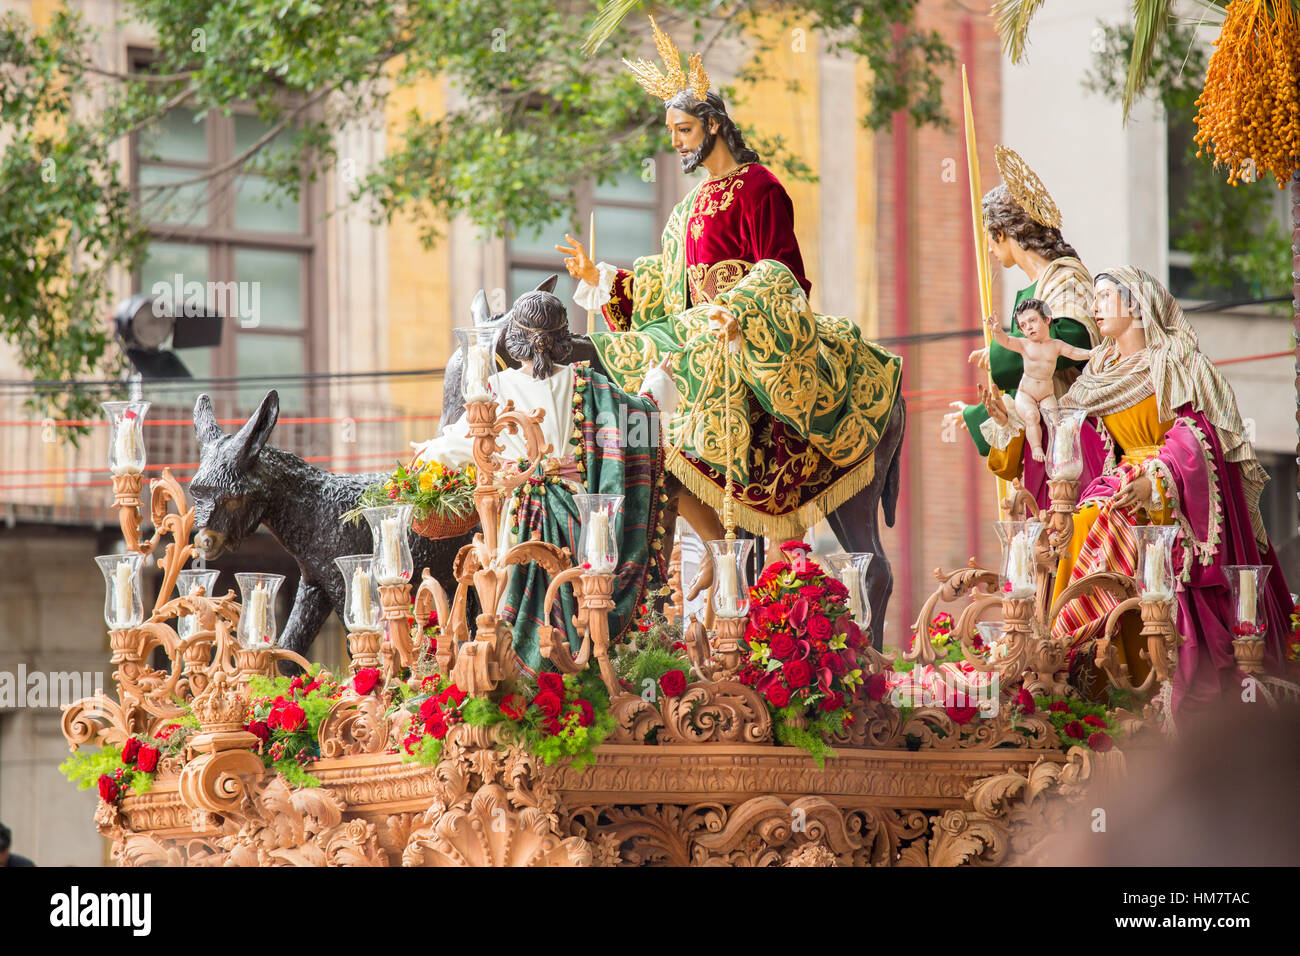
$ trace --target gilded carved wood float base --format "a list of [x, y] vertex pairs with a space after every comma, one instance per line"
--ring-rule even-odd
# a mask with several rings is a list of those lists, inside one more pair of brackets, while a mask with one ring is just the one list
[[543, 766], [525, 751], [462, 734], [449, 737], [442, 760], [435, 768], [402, 763], [396, 754], [374, 753], [319, 760], [311, 769], [322, 785], [293, 791], [277, 776], [252, 774], [245, 778], [241, 806], [224, 815], [189, 808], [176, 777], [161, 776], [147, 794], [124, 798], [120, 808], [102, 805], [96, 823], [113, 842], [118, 865], [366, 865], [372, 866], [615, 865], [985, 865], [1033, 860], [1039, 841], [1081, 796], [1090, 777], [1122, 769], [1122, 754], [1030, 753], [1014, 749], [943, 752], [840, 747], [822, 770], [801, 750], [749, 744], [605, 745], [595, 764], [582, 770]]

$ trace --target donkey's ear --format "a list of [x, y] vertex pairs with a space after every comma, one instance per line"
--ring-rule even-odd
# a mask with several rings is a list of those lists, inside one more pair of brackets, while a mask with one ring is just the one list
[[558, 279], [558, 274], [553, 274], [544, 280], [536, 287], [534, 291], [553, 293]]
[[252, 417], [243, 425], [235, 437], [234, 451], [239, 469], [244, 470], [249, 468], [263, 449], [278, 419], [279, 407], [278, 392], [272, 388], [267, 394]]
[[479, 289], [472, 302], [471, 309], [471, 318], [475, 326], [482, 325], [489, 323], [491, 319], [491, 313], [487, 297], [484, 289]]
[[194, 407], [193, 418], [197, 440], [201, 446], [211, 443], [224, 437], [224, 433], [216, 419], [209, 396], [205, 394], [200, 394], [197, 399]]

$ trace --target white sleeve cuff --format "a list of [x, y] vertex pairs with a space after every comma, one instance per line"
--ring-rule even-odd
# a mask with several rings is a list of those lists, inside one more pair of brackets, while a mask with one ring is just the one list
[[642, 392], [651, 395], [657, 404], [662, 418], [671, 418], [676, 412], [679, 397], [676, 385], [672, 378], [663, 370], [654, 365], [645, 375], [642, 385]]
[[1007, 413], [1008, 420], [1005, 425], [1000, 425], [990, 417], [983, 422], [980, 427], [981, 434], [991, 447], [1002, 451], [1017, 437], [1024, 431], [1024, 423], [1015, 408], [1014, 400], [1003, 392], [1003, 403]]
[[602, 261], [597, 266], [599, 273], [598, 283], [594, 285], [584, 280], [580, 281], [574, 293], [573, 300], [586, 311], [599, 311], [603, 305], [607, 303], [611, 297], [612, 286], [618, 272], [618, 268]]

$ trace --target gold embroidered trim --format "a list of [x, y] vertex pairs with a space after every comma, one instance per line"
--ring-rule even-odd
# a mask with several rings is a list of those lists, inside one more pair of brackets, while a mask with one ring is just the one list
[[687, 267], [687, 276], [690, 287], [692, 305], [711, 304], [716, 297], [729, 291], [748, 273], [753, 264], [743, 260], [731, 259], [719, 261], [711, 265], [699, 263]]
[[738, 176], [752, 164], [746, 163], [720, 179], [707, 181], [700, 186], [692, 206], [690, 218], [690, 230], [693, 239], [698, 242], [702, 234], [705, 217], [711, 217], [730, 208], [735, 200], [735, 191], [744, 185], [744, 180]]

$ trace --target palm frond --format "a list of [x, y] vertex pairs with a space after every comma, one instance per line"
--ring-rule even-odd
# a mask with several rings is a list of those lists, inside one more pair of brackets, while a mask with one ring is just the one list
[[604, 42], [618, 27], [628, 14], [641, 5], [642, 0], [610, 0], [599, 10], [590, 32], [582, 47], [583, 52], [589, 56], [593, 55]]
[[995, 19], [996, 30], [1002, 41], [1002, 49], [1013, 63], [1018, 63], [1023, 58], [1027, 44], [1027, 33], [1030, 22], [1045, 0], [996, 0], [991, 12]]
[[1126, 122], [1132, 107], [1144, 88], [1149, 75], [1152, 60], [1159, 44], [1167, 35], [1170, 25], [1172, 0], [1133, 0], [1134, 31], [1130, 62], [1123, 97], [1123, 117]]

